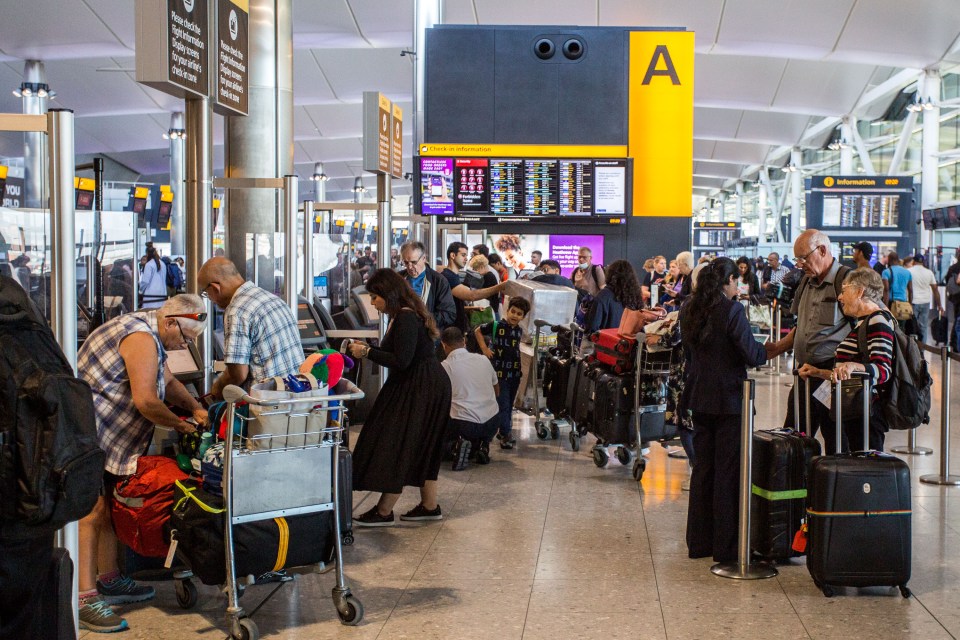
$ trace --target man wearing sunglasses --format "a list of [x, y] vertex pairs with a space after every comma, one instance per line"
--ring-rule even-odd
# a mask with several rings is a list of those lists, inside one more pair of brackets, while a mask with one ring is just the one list
[[284, 376], [297, 371], [305, 358], [295, 317], [290, 309], [281, 298], [245, 280], [231, 260], [223, 257], [215, 257], [205, 263], [198, 273], [198, 286], [202, 297], [208, 298], [224, 311], [224, 360], [226, 368], [213, 384], [210, 393], [215, 397], [221, 397], [223, 388], [230, 384], [244, 386], [249, 382], [275, 376]]
[[[806, 363], [818, 368], [833, 369], [837, 347], [848, 334], [852, 326], [838, 302], [843, 280], [850, 270], [833, 257], [829, 237], [820, 230], [810, 229], [799, 235], [794, 244], [795, 265], [805, 272], [798, 286], [790, 311], [797, 316], [796, 326], [787, 336], [776, 342], [766, 344], [768, 360], [793, 348], [795, 356], [794, 368], [800, 369]], [[833, 452], [834, 429], [826, 406], [814, 400], [811, 404], [811, 431], [808, 435], [813, 437], [819, 428], [823, 429], [828, 452]], [[785, 426], [794, 428], [793, 393], [798, 391], [792, 388]], [[805, 403], [801, 402], [801, 427], [805, 426]]]
[[111, 605], [145, 601], [154, 597], [154, 588], [138, 585], [128, 577], [121, 576], [117, 567], [117, 539], [110, 519], [110, 504], [115, 484], [136, 473], [138, 458], [145, 453], [153, 437], [155, 424], [182, 432], [195, 432], [194, 426], [182, 420], [167, 407], [168, 403], [190, 412], [197, 424], [207, 424], [207, 412], [174, 376], [167, 363], [167, 352], [185, 348], [204, 330], [206, 317], [204, 301], [198, 296], [184, 294], [168, 300], [158, 309], [121, 315], [100, 326], [90, 334], [79, 351], [77, 366], [80, 377], [89, 384], [93, 392], [99, 445], [106, 455], [104, 479], [101, 495], [93, 511], [79, 522], [79, 560], [78, 564], [80, 628], [97, 632], [112, 632], [127, 628], [127, 622], [111, 610]]

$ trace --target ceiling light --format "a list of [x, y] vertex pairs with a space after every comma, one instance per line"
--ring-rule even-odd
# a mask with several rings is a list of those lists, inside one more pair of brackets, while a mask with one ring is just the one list
[[796, 165], [791, 162], [791, 163], [781, 168], [782, 171], [786, 173], [792, 173], [796, 172], [800, 170]]
[[162, 134], [163, 139], [176, 140], [184, 140], [186, 136], [185, 130], [181, 129], [171, 129], [166, 132]]
[[312, 181], [319, 182], [326, 182], [329, 178], [324, 172], [322, 163], [317, 162], [319, 163], [315, 163], [314, 172], [310, 178]]
[[46, 83], [28, 82], [22, 82], [19, 88], [13, 90], [13, 96], [28, 98], [32, 97], [45, 98], [52, 98], [56, 96], [56, 92], [51, 90]]
[[363, 186], [361, 177], [356, 177], [354, 183], [353, 192], [358, 193], [365, 193], [367, 189]]

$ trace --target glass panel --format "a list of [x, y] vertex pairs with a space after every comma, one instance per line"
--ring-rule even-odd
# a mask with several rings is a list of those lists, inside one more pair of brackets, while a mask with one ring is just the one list
[[48, 210], [30, 209], [15, 209], [0, 207], [0, 273], [15, 279], [25, 288], [48, 322], [50, 322], [50, 216]]

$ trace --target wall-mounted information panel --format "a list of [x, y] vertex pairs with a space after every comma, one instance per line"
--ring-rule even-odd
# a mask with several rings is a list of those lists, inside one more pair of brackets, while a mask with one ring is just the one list
[[467, 222], [494, 219], [505, 222], [541, 220], [623, 224], [631, 205], [631, 161], [624, 157], [626, 150], [622, 147], [558, 147], [539, 145], [434, 145], [422, 145], [417, 167], [416, 210], [422, 214], [443, 216], [443, 222]]

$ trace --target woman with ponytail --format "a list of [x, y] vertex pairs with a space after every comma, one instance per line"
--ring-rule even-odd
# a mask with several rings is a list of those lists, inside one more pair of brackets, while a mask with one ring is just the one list
[[686, 365], [686, 381], [683, 401], [684, 407], [692, 412], [694, 428], [693, 448], [696, 453], [691, 481], [686, 538], [689, 558], [712, 557], [717, 562], [737, 561], [739, 512], [738, 503], [740, 460], [742, 390], [748, 367], [757, 367], [766, 361], [765, 348], [753, 337], [743, 306], [737, 302], [739, 269], [730, 258], [718, 258], [702, 269], [697, 280], [697, 288], [681, 310], [679, 318]]

